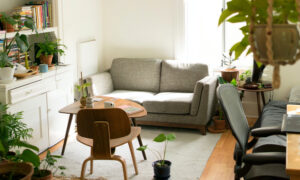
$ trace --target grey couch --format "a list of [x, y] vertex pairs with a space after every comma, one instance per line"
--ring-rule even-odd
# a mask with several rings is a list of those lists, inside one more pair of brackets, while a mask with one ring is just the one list
[[96, 96], [102, 95], [112, 97], [132, 100], [144, 106], [148, 113], [146, 117], [136, 119], [137, 124], [188, 128], [199, 129], [203, 135], [206, 133], [206, 125], [213, 115], [216, 102], [215, 92], [217, 84], [217, 77], [209, 76], [207, 65], [196, 63], [186, 63], [176, 60], [144, 59], [129, 59], [122, 58], [113, 60], [111, 68], [109, 72], [104, 72], [85, 79], [93, 85], [88, 90], [91, 95]]

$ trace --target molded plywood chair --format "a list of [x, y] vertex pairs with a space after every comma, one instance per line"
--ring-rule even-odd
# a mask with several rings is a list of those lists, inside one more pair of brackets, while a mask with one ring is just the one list
[[132, 144], [132, 140], [138, 136], [141, 131], [141, 127], [132, 127], [129, 119], [125, 111], [121, 109], [115, 108], [107, 108], [105, 109], [83, 109], [78, 112], [77, 119], [77, 129], [78, 131], [77, 140], [82, 143], [86, 145], [91, 147], [91, 155], [82, 163], [81, 179], [84, 179], [85, 168], [88, 161], [90, 161], [90, 173], [93, 174], [93, 160], [114, 160], [119, 161], [122, 165], [123, 169], [124, 179], [127, 180], [127, 171], [125, 159], [118, 155], [114, 155], [114, 151], [116, 147], [124, 144], [128, 143], [130, 150], [136, 174], [138, 174], [138, 171], [134, 151]]

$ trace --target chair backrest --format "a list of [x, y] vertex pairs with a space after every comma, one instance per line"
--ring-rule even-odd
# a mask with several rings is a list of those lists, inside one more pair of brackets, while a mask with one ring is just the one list
[[78, 112], [77, 117], [77, 127], [78, 135], [83, 136], [81, 137], [89, 138], [93, 139], [94, 135], [93, 130], [95, 123], [95, 122], [100, 121], [108, 122], [109, 126], [110, 138], [112, 139], [126, 136], [126, 135], [130, 134], [131, 128], [130, 121], [128, 116], [124, 110], [117, 108], [106, 108], [104, 109], [83, 109]]
[[218, 87], [217, 91], [217, 95], [220, 103], [225, 114], [226, 118], [225, 118], [231, 129], [233, 134], [237, 140], [244, 153], [246, 152], [249, 135], [249, 130], [248, 122], [243, 109], [237, 88], [230, 84], [223, 84]]

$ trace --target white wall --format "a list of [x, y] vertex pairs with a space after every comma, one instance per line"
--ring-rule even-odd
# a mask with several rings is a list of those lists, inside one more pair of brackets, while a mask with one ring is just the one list
[[102, 22], [102, 0], [84, 0], [86, 1], [78, 0], [64, 0], [60, 1], [62, 6], [62, 20], [61, 18], [62, 24], [62, 35], [65, 45], [68, 47], [65, 58], [66, 63], [71, 63], [74, 67], [74, 80], [76, 80], [77, 74], [78, 49], [78, 44], [83, 41], [91, 40], [92, 39], [96, 39], [97, 43], [98, 54], [99, 68], [100, 71], [104, 69], [104, 62], [102, 58], [102, 52], [103, 48], [102, 43], [102, 29], [103, 31]]
[[177, 23], [176, 25], [177, 0], [104, 0], [103, 7], [103, 21], [104, 23], [103, 28], [104, 32], [103, 37], [103, 58], [106, 63], [106, 67], [109, 68], [111, 64], [112, 59], [120, 57], [143, 58], [155, 58], [174, 59], [174, 45], [176, 40], [175, 38]]

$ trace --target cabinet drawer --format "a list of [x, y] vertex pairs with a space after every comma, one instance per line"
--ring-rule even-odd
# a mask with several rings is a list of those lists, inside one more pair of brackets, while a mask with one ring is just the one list
[[20, 87], [9, 91], [9, 93], [10, 103], [13, 104], [15, 103], [29, 98], [43, 93], [47, 91], [46, 90], [44, 83], [40, 82], [34, 82], [36, 83], [29, 84], [25, 86]]

